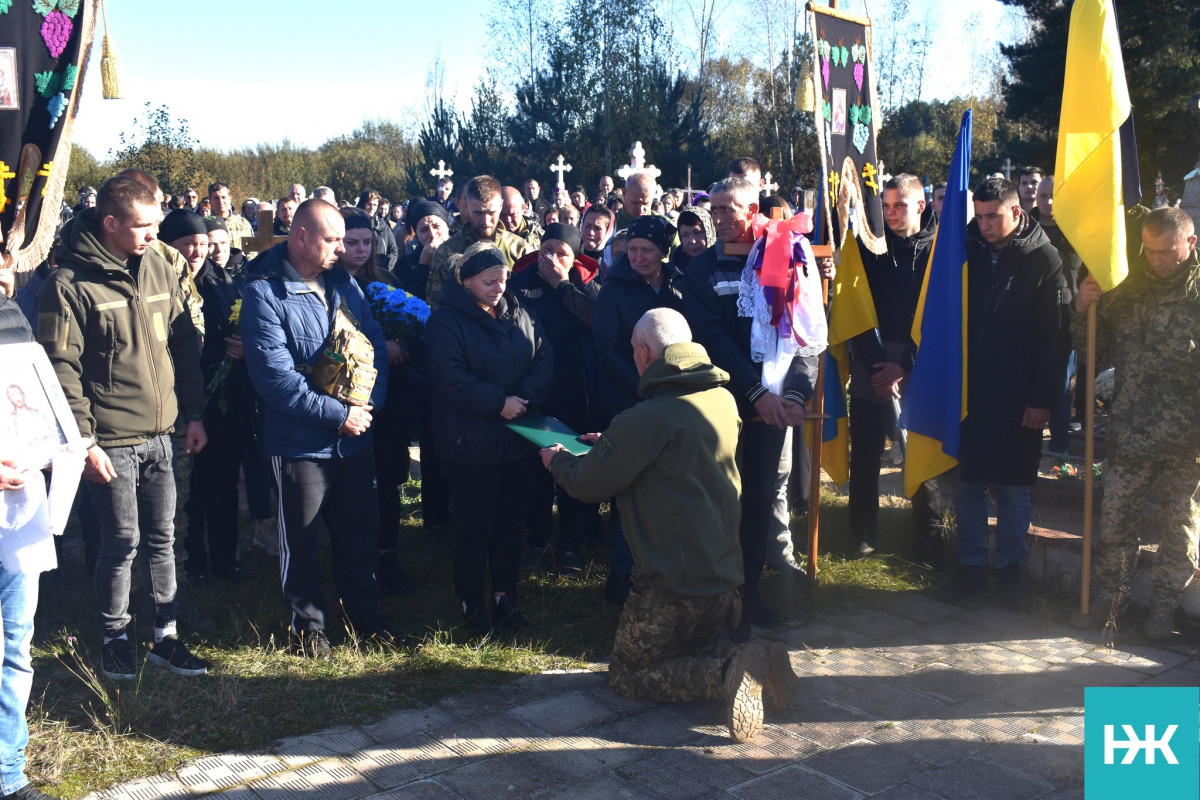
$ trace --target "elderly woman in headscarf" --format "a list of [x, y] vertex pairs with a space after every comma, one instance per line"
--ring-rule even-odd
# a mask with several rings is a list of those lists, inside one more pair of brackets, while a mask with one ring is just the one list
[[[454, 280], [448, 281], [438, 306], [428, 321], [425, 338], [433, 393], [433, 427], [435, 443], [448, 484], [457, 527], [454, 549], [454, 584], [468, 629], [485, 636], [496, 625], [517, 630], [528, 623], [516, 603], [522, 544], [522, 515], [526, 494], [526, 471], [519, 468], [523, 455], [522, 443], [507, 423], [544, 406], [553, 382], [553, 353], [540, 324], [508, 290], [509, 271], [504, 254], [490, 242], [477, 242], [452, 261]], [[485, 595], [485, 580], [490, 570], [491, 595]]]

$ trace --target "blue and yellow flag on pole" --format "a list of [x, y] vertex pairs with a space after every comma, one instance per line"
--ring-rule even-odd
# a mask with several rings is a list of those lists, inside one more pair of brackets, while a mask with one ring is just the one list
[[824, 412], [827, 416], [822, 425], [822, 468], [837, 485], [845, 484], [849, 477], [849, 454], [848, 421], [845, 387], [850, 375], [848, 344], [851, 338], [878, 327], [877, 315], [857, 240], [849, 231], [841, 249], [842, 258], [834, 280], [834, 291], [830, 309], [829, 344], [824, 381]]
[[912, 497], [922, 483], [954, 467], [958, 462], [961, 428], [967, 409], [967, 279], [966, 246], [967, 207], [972, 126], [972, 112], [968, 109], [963, 116], [951, 166], [943, 209], [914, 319], [912, 337], [918, 348], [903, 406], [900, 425], [908, 432], [904, 479], [906, 496]]
[[1075, 0], [1071, 12], [1057, 153], [1054, 198], [1054, 218], [1104, 292], [1110, 290], [1122, 281], [1128, 272], [1125, 220], [1124, 181], [1134, 175], [1125, 175], [1122, 154], [1122, 128], [1130, 119], [1131, 109], [1112, 0]]

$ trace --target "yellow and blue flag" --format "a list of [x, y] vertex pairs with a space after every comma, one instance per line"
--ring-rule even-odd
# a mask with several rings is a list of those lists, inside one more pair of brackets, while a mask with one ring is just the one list
[[850, 373], [848, 343], [851, 339], [878, 326], [876, 311], [857, 240], [849, 230], [841, 248], [842, 259], [834, 279], [834, 291], [830, 307], [829, 344], [824, 373], [824, 412], [827, 417], [822, 425], [822, 468], [837, 485], [845, 484], [849, 477], [849, 454], [848, 417], [845, 390]]
[[1109, 291], [1122, 281], [1128, 272], [1125, 219], [1126, 203], [1132, 204], [1140, 195], [1135, 146], [1131, 158], [1128, 145], [1132, 140], [1132, 109], [1127, 87], [1112, 0], [1075, 0], [1071, 12], [1057, 153], [1053, 217], [1103, 291]]
[[967, 209], [972, 126], [972, 112], [968, 109], [963, 115], [952, 161], [943, 209], [915, 315], [912, 337], [918, 348], [903, 405], [901, 427], [907, 431], [904, 484], [906, 496], [912, 497], [922, 483], [954, 467], [958, 462], [962, 421], [967, 413], [967, 278], [966, 245]]

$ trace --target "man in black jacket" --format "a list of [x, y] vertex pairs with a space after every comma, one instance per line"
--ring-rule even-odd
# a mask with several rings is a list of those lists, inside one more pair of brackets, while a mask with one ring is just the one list
[[1021, 576], [1027, 552], [1026, 538], [1032, 516], [1029, 487], [1036, 481], [1043, 431], [1059, 393], [1071, 343], [1068, 310], [1068, 289], [1060, 257], [1039, 224], [1021, 211], [1016, 186], [1000, 177], [990, 177], [977, 186], [974, 196], [975, 219], [968, 225], [968, 337], [967, 416], [963, 423], [956, 507], [959, 573], [951, 595], [961, 597], [986, 591], [988, 509], [986, 496], [990, 487], [997, 504], [996, 565], [997, 590], [1005, 604], [1014, 607], [1022, 603]]
[[754, 241], [751, 222], [758, 211], [758, 188], [744, 178], [730, 177], [718, 183], [711, 199], [718, 242], [691, 261], [685, 274], [684, 311], [697, 342], [706, 348], [714, 364], [731, 375], [727, 388], [734, 394], [743, 423], [738, 446], [742, 484], [740, 534], [745, 569], [744, 612], [749, 622], [764, 628], [778, 627], [780, 620], [759, 594], [761, 575], [767, 560], [802, 580], [808, 576], [793, 558], [786, 493], [791, 467], [790, 428], [803, 424], [804, 404], [811, 395], [817, 372], [817, 357], [794, 356], [779, 395], [763, 386], [762, 365], [753, 361], [750, 348], [751, 318], [738, 316], [738, 299], [746, 257], [726, 254], [724, 245]]
[[[896, 436], [898, 401], [906, 387], [916, 349], [910, 336], [917, 302], [927, 267], [936, 228], [936, 215], [926, 204], [920, 179], [907, 173], [892, 177], [884, 186], [883, 209], [887, 228], [885, 232], [886, 252], [876, 255], [859, 240], [858, 244], [880, 327], [856, 337], [851, 344], [849, 517], [852, 534], [857, 538], [859, 555], [870, 555], [876, 544], [881, 461], [888, 435]], [[941, 512], [936, 479], [921, 485], [912, 501], [913, 522], [916, 527], [915, 558], [926, 563], [932, 559], [930, 543], [933, 527]]]

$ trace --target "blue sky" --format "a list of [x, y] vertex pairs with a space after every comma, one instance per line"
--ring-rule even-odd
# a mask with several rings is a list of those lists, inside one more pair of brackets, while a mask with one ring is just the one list
[[[117, 0], [107, 3], [112, 42], [123, 64], [125, 99], [107, 102], [100, 97], [100, 24], [75, 130], [76, 142], [103, 160], [147, 102], [168, 105], [174, 117], [187, 119], [192, 135], [204, 145], [225, 150], [288, 138], [299, 145], [315, 146], [336, 135], [348, 133], [366, 120], [385, 119], [413, 126], [421, 120], [428, 68], [440, 53], [445, 69], [446, 93], [465, 109], [477, 79], [483, 74], [488, 39], [487, 18], [494, 4], [485, 0], [454, 0], [432, 3], [421, 0], [276, 0], [268, 3], [231, 0], [185, 3], [174, 0]], [[936, 12], [944, 30], [954, 31], [970, 10], [983, 14], [987, 36], [1001, 35], [1003, 10], [998, 0], [909, 0], [914, 13]], [[929, 76], [927, 98], [952, 95], [963, 90], [953, 54], [970, 45], [948, 35], [936, 60], [942, 71]], [[725, 42], [749, 42], [747, 55], [754, 59], [753, 37], [738, 36], [744, 24], [741, 18], [765, 1], [732, 0], [730, 12], [722, 19]], [[667, 15], [683, 15], [687, 0], [661, 0]], [[861, 14], [864, 0], [847, 0], [841, 6]], [[880, 14], [887, 0], [875, 0], [872, 11]], [[764, 0], [789, 8], [794, 0]]]

